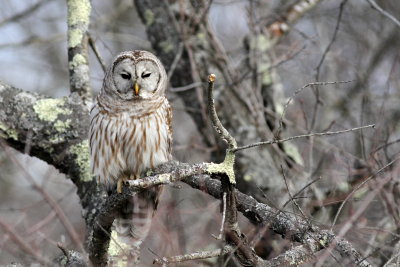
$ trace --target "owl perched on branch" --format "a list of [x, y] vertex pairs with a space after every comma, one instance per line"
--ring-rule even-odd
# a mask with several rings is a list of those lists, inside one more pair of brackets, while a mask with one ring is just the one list
[[[117, 191], [121, 192], [123, 182], [130, 179], [137, 179], [143, 176], [145, 171], [165, 162], [171, 160], [172, 133], [171, 124], [172, 112], [165, 94], [167, 83], [167, 77], [165, 69], [157, 57], [146, 51], [130, 51], [119, 54], [115, 59], [105, 75], [102, 88], [90, 113], [91, 119], [89, 136], [90, 140], [91, 167], [99, 182], [109, 189], [117, 187]], [[129, 199], [115, 220], [114, 225], [119, 241], [128, 244], [133, 248], [138, 248], [150, 229], [152, 217], [162, 188], [158, 186], [140, 192]]]

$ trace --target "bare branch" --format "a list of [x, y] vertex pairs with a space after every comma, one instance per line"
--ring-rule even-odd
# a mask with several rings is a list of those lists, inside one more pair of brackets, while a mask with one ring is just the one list
[[45, 265], [51, 266], [50, 262], [37, 252], [33, 250], [33, 249], [30, 245], [26, 243], [26, 240], [25, 240], [21, 237], [6, 223], [1, 220], [0, 221], [0, 226], [3, 230], [4, 232], [10, 236], [12, 241], [16, 243], [21, 249], [23, 251], [29, 255], [33, 256], [36, 260]]
[[213, 126], [215, 130], [219, 135], [221, 139], [225, 141], [228, 145], [229, 149], [233, 149], [237, 147], [236, 141], [225, 128], [221, 123], [218, 117], [217, 113], [215, 109], [214, 100], [212, 96], [214, 85], [215, 80], [216, 78], [214, 74], [210, 74], [208, 77], [208, 109]]
[[[31, 175], [21, 164], [15, 157], [8, 153], [12, 157], [10, 157], [13, 162], [19, 167], [19, 169], [24, 171], [26, 179], [32, 186], [43, 198], [49, 205], [56, 214], [70, 236], [72, 240], [79, 249], [79, 250], [84, 251], [84, 249], [82, 245], [82, 241], [80, 239], [78, 234], [69, 219], [61, 208], [55, 200], [41, 187], [36, 183], [34, 179]], [[6, 151], [11, 148], [6, 146], [3, 140], [0, 140], [0, 146]]]
[[44, 4], [45, 4], [51, 0], [42, 0], [31, 6], [25, 10], [19, 13], [12, 16], [1, 21], [0, 22], [0, 27], [10, 22], [15, 22], [34, 12], [38, 9]]
[[259, 146], [285, 142], [301, 138], [305, 138], [315, 136], [324, 136], [341, 134], [364, 129], [369, 128], [374, 128], [376, 124], [373, 124], [369, 125], [343, 130], [337, 131], [330, 131], [326, 132], [318, 133], [305, 134], [286, 138], [278, 140], [272, 140], [259, 142], [247, 145], [233, 149], [233, 152], [236, 152], [242, 150]]
[[169, 257], [157, 258], [152, 262], [155, 264], [168, 264], [187, 261], [192, 260], [205, 259], [215, 257], [217, 257], [221, 255], [225, 255], [230, 253], [233, 251], [233, 247], [229, 246], [225, 246], [221, 251], [221, 249], [217, 249], [212, 251], [207, 251], [197, 252], [189, 254], [175, 256]]
[[222, 240], [223, 236], [223, 232], [226, 219], [226, 192], [224, 192], [222, 198], [222, 216], [221, 225], [219, 233], [219, 235], [217, 236], [214, 235], [212, 236], [218, 240]]
[[309, 83], [298, 89], [289, 97], [285, 105], [284, 106], [283, 111], [279, 119], [279, 126], [275, 134], [273, 135], [278, 136], [279, 136], [283, 127], [283, 120], [289, 105], [297, 94], [301, 93], [305, 88], [316, 85], [327, 85], [336, 84], [349, 83], [354, 81], [352, 80], [350, 81], [345, 81], [325, 82], [313, 82]]
[[400, 159], [400, 158], [396, 158], [378, 170], [367, 178], [355, 188], [354, 187], [353, 191], [349, 194], [347, 196], [341, 204], [335, 216], [331, 226], [331, 229], [335, 226], [338, 218], [344, 206], [347, 202], [354, 194], [356, 192], [361, 188], [368, 182], [379, 174], [385, 170], [393, 164], [398, 160]]
[[381, 8], [374, 0], [365, 0], [367, 1], [371, 4], [370, 5], [384, 16], [391, 20], [399, 27], [400, 27], [400, 21], [397, 19], [392, 15], [386, 11]]
[[[344, 7], [348, 0], [343, 0], [340, 4], [339, 12], [334, 32], [332, 37], [328, 45], [324, 51], [318, 64], [316, 68], [316, 72], [315, 79], [317, 81], [319, 81], [321, 68], [323, 63], [324, 63], [326, 55], [327, 55], [336, 39], [337, 34], [339, 30], [339, 28], [341, 21]], [[316, 98], [313, 111], [309, 128], [310, 132], [314, 128], [317, 118], [318, 113], [318, 109], [320, 105], [322, 102], [320, 98], [320, 95], [318, 86], [316, 86], [314, 92], [315, 98]]]
[[303, 217], [303, 218], [307, 218], [303, 211], [297, 202], [292, 195], [287, 182], [286, 175], [285, 175], [283, 167], [281, 166], [282, 175], [288, 192], [289, 196], [289, 200], [293, 202], [296, 207], [300, 212]]
[[88, 40], [89, 44], [93, 51], [104, 73], [106, 72], [106, 67], [105, 63], [98, 50], [96, 45], [95, 41], [90, 33], [88, 31], [87, 36], [88, 34]]

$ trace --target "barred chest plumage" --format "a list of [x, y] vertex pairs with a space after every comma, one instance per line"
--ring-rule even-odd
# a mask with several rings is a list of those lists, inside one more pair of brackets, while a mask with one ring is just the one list
[[145, 171], [169, 160], [170, 160], [171, 140], [171, 115], [172, 115], [168, 101], [164, 98], [159, 107], [149, 112], [138, 115], [132, 115], [132, 112], [125, 110], [117, 112], [108, 112], [101, 106], [99, 102], [92, 108], [91, 113], [90, 141], [92, 172], [98, 177], [98, 182], [110, 186], [114, 185], [121, 176], [126, 176], [130, 179], [135, 179], [141, 177]]

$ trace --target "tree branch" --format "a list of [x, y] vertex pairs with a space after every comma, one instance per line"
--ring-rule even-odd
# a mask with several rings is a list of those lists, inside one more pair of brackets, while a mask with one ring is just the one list
[[366, 0], [370, 3], [371, 7], [375, 9], [379, 12], [384, 16], [386, 17], [396, 24], [396, 26], [400, 27], [400, 21], [397, 19], [392, 15], [383, 9], [373, 0]]
[[[25, 92], [0, 81], [0, 97], [2, 104], [0, 111], [0, 137], [10, 146], [22, 153], [28, 152], [30, 156], [36, 157], [52, 165], [71, 179], [77, 187], [77, 193], [82, 204], [84, 217], [88, 226], [93, 225], [94, 215], [90, 211], [99, 209], [103, 202], [106, 194], [96, 187], [96, 183], [90, 173], [89, 150], [87, 138], [89, 121], [88, 112], [78, 94], [74, 93], [70, 96], [56, 99], [29, 92]], [[27, 145], [31, 148], [26, 149]]]
[[70, 90], [72, 93], [77, 92], [85, 102], [91, 100], [91, 95], [89, 71], [88, 58], [88, 51], [87, 47], [88, 43], [88, 31], [90, 19], [91, 5], [90, 0], [67, 0], [68, 14], [68, 56], [70, 80]]

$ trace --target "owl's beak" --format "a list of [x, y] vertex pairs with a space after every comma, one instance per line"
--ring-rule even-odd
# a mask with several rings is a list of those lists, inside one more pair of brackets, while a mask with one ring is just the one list
[[139, 83], [135, 82], [134, 87], [134, 91], [136, 96], [140, 95], [139, 94], [139, 89], [140, 89], [138, 84]]

